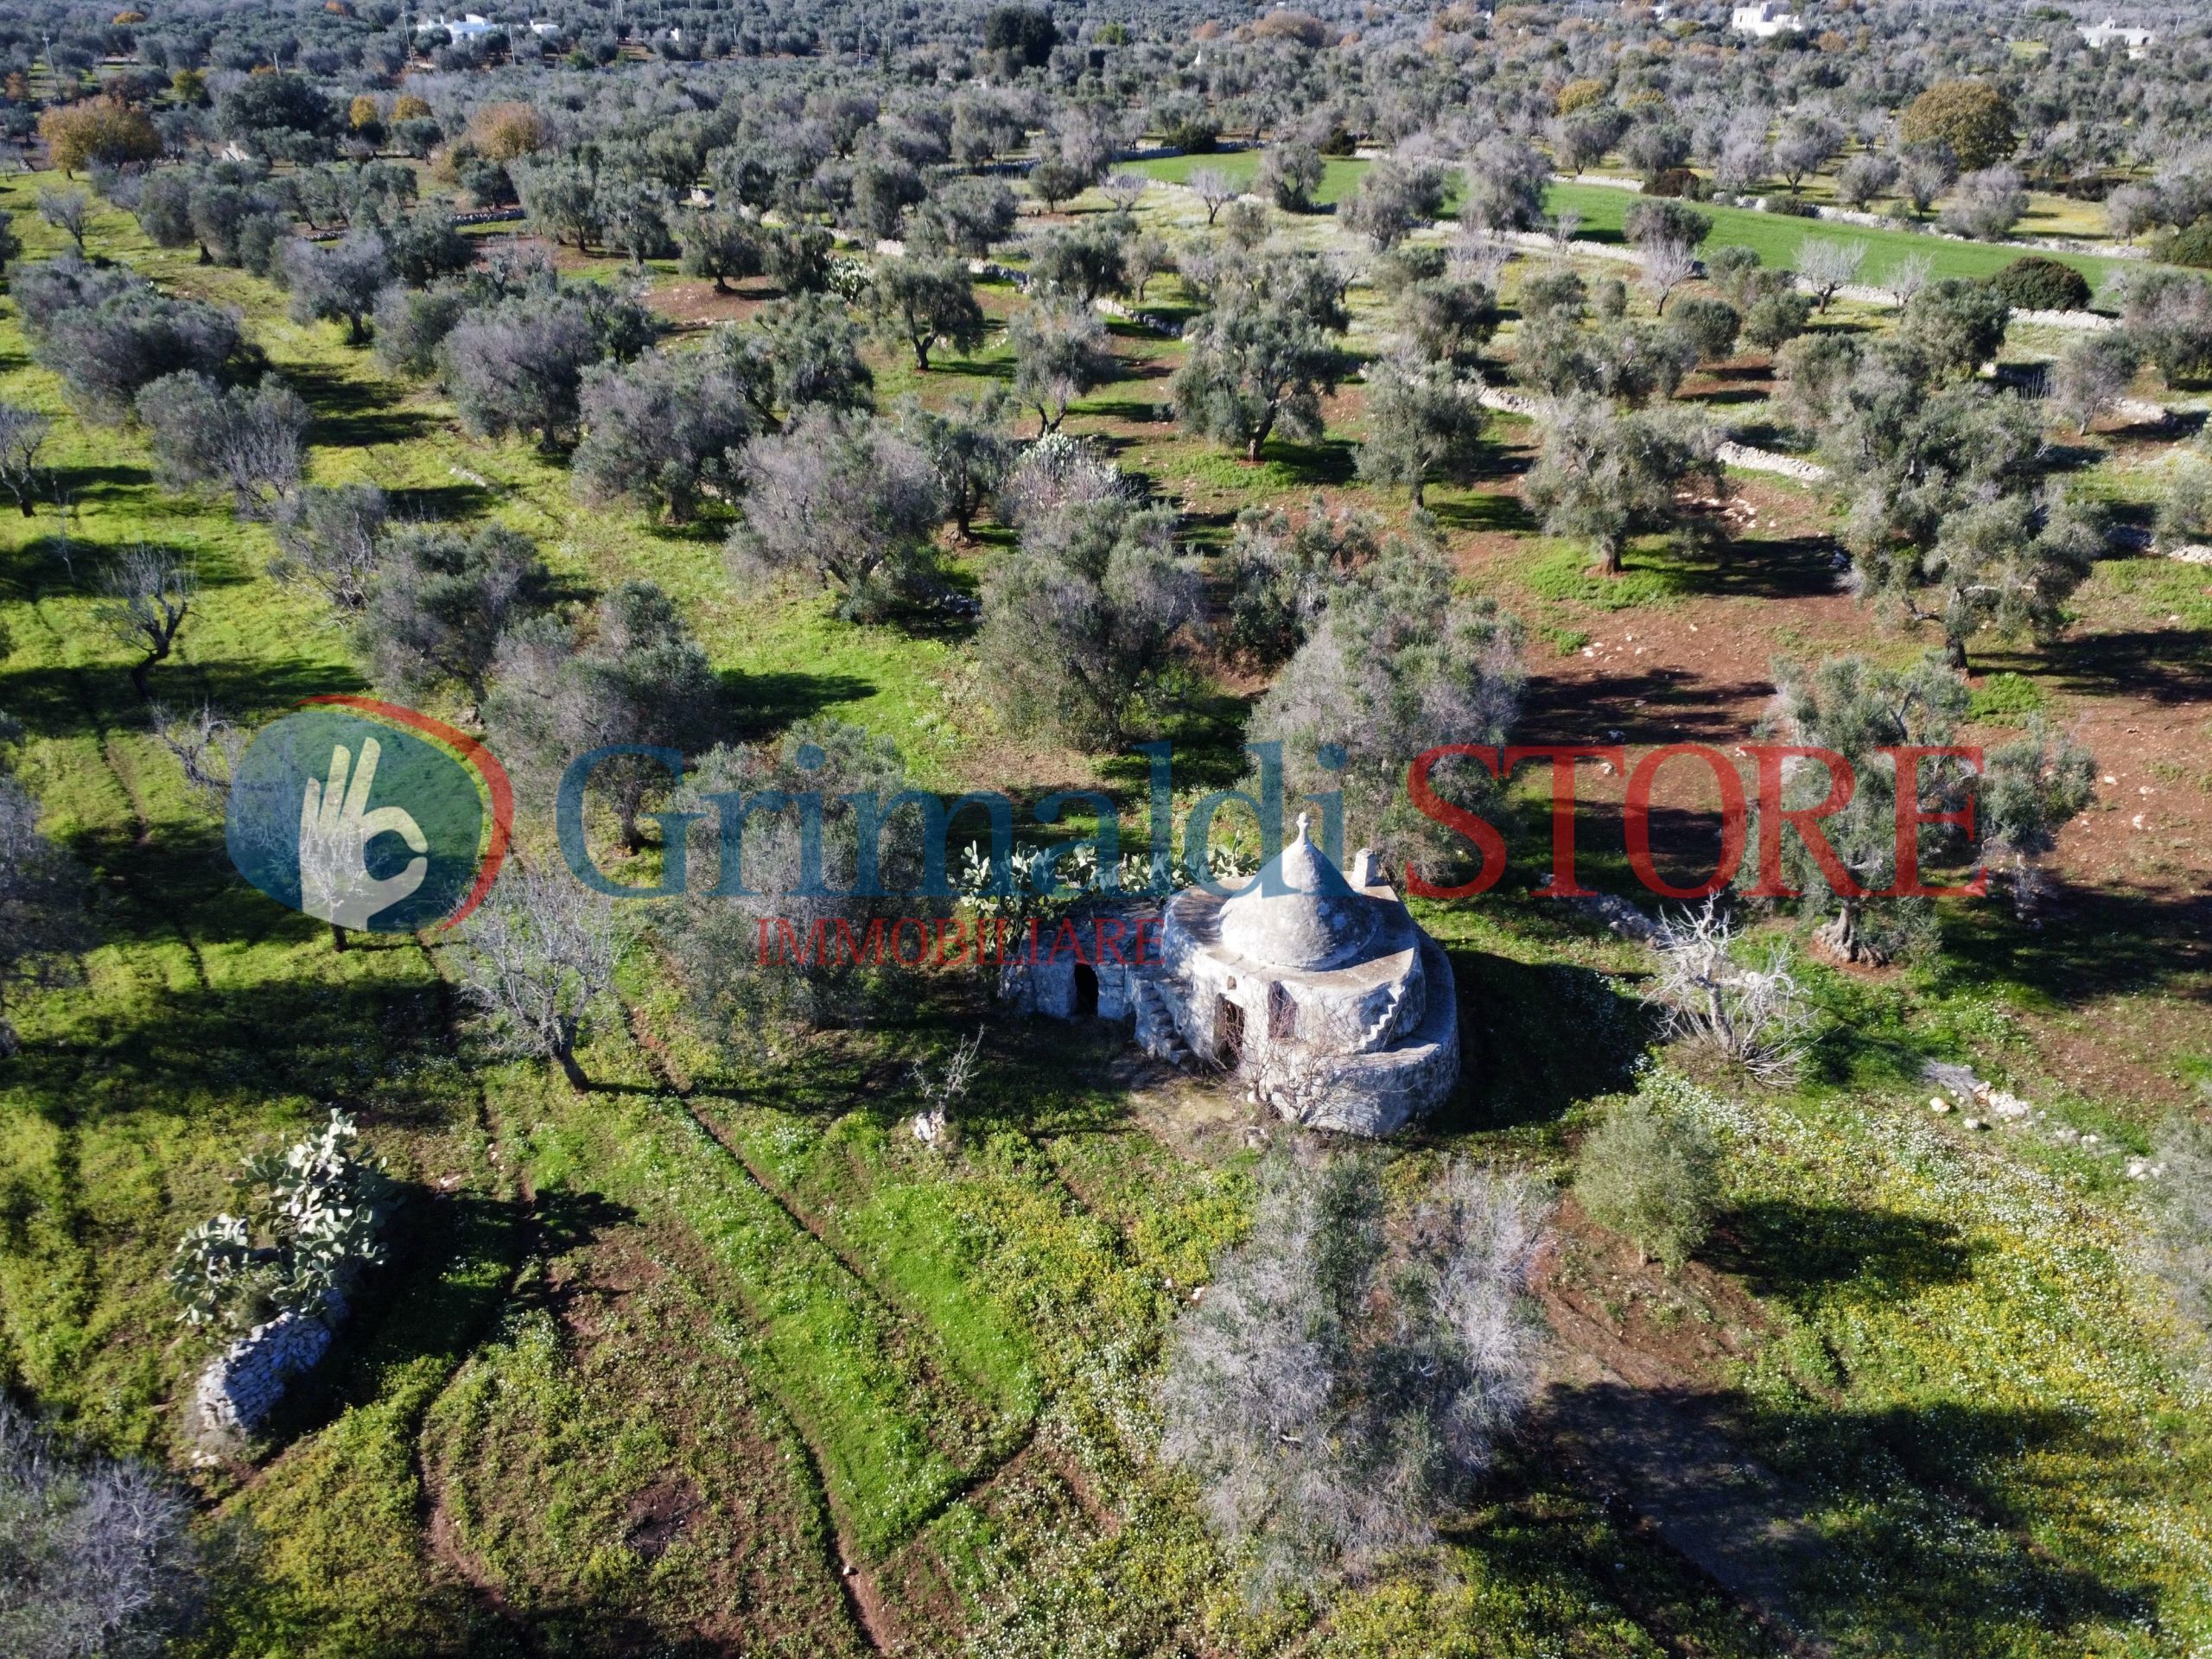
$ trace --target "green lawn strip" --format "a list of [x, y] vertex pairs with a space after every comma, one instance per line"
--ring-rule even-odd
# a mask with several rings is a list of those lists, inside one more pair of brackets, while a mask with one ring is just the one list
[[[1906, 258], [1924, 255], [1936, 276], [1985, 277], [2029, 254], [2053, 258], [2082, 272], [2095, 288], [2140, 264], [2069, 252], [2055, 253], [2015, 245], [1966, 242], [1942, 237], [1703, 203], [1693, 205], [1714, 221], [1704, 248], [1736, 245], [1754, 249], [1770, 266], [1793, 266], [1806, 238], [1865, 244], [1868, 253], [1857, 281], [1877, 286]], [[1546, 205], [1549, 213], [1572, 212], [1581, 216], [1580, 237], [1603, 240], [1618, 239], [1629, 208], [1638, 198], [1635, 192], [1601, 186], [1554, 183], [1547, 190]]]
[[[836, 1583], [836, 1544], [802, 1442], [743, 1369], [744, 1333], [717, 1319], [709, 1293], [689, 1280], [685, 1261], [659, 1259], [649, 1233], [634, 1242], [662, 1274], [643, 1285], [607, 1289], [587, 1270], [568, 1293], [577, 1299], [567, 1318], [518, 1300], [497, 1340], [479, 1350], [432, 1410], [424, 1432], [424, 1463], [438, 1486], [456, 1544], [553, 1650], [589, 1646], [592, 1631], [634, 1620], [675, 1644], [720, 1624], [734, 1600], [761, 1631], [804, 1630], [815, 1652], [852, 1653], [861, 1647]], [[590, 1262], [597, 1233], [580, 1242], [575, 1263]]]
[[592, 1192], [687, 1225], [730, 1279], [743, 1306], [730, 1312], [750, 1327], [746, 1362], [791, 1413], [822, 1463], [823, 1479], [859, 1549], [871, 1560], [887, 1551], [944, 1502], [966, 1472], [938, 1444], [958, 1441], [961, 1404], [931, 1384], [861, 1287], [825, 1247], [803, 1230], [672, 1096], [655, 1090], [562, 1102], [549, 1088], [527, 1136], [531, 1172], [540, 1192]]
[[746, 1148], [747, 1156], [894, 1305], [921, 1322], [989, 1414], [984, 1435], [997, 1453], [1008, 1452], [1031, 1426], [1043, 1394], [1028, 1333], [989, 1293], [982, 1260], [984, 1243], [948, 1201], [947, 1185], [926, 1149], [899, 1147], [892, 1138], [904, 1124], [888, 1127], [873, 1114], [852, 1112], [826, 1125], [763, 1107], [730, 1107], [707, 1102], [713, 1119]]
[[[1705, 246], [1740, 245], [1753, 248], [1770, 265], [1792, 266], [1806, 237], [1864, 243], [1869, 251], [1859, 281], [1877, 285], [1907, 257], [1924, 254], [1936, 276], [1985, 277], [2027, 254], [2051, 257], [2080, 271], [2098, 287], [2141, 262], [2002, 244], [1965, 242], [1948, 238], [1709, 204], [1694, 204], [1715, 221]], [[1547, 188], [1545, 207], [1549, 213], [1573, 213], [1580, 215], [1581, 237], [1617, 241], [1637, 192], [1601, 185], [1554, 182]], [[1259, 164], [1259, 151], [1241, 151], [1217, 156], [1161, 157], [1132, 165], [1156, 178], [1183, 184], [1196, 168], [1211, 167], [1241, 187], [1249, 188]], [[1317, 201], [1332, 205], [1347, 197], [1369, 162], [1353, 158], [1331, 158]]]
[[[1949, 1653], [2181, 1652], [2212, 1634], [2212, 1444], [2200, 1402], [2157, 1344], [2166, 1325], [2157, 1294], [2137, 1265], [2130, 1196], [2108, 1168], [2056, 1173], [1843, 1096], [1738, 1106], [1662, 1075], [1650, 1085], [1709, 1122], [1723, 1138], [1732, 1209], [1723, 1249], [1777, 1319], [1777, 1340], [1742, 1376], [1745, 1442], [1814, 1493], [1837, 1567], [1824, 1592], [1828, 1630], [1871, 1650], [1912, 1630], [1915, 1645]], [[2145, 1643], [2151, 1619], [2166, 1638]]]

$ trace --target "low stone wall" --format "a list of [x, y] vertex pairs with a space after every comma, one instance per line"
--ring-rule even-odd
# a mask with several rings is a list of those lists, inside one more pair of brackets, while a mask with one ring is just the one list
[[267, 1421], [294, 1380], [319, 1364], [333, 1341], [332, 1329], [322, 1319], [294, 1312], [255, 1327], [230, 1345], [203, 1370], [194, 1391], [194, 1407], [199, 1438], [208, 1450], [235, 1446], [251, 1435]]

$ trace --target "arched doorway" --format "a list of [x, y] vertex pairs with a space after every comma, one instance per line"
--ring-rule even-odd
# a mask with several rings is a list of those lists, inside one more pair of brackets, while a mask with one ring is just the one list
[[1098, 1012], [1100, 990], [1098, 977], [1091, 964], [1077, 963], [1073, 968], [1074, 1014], [1079, 1018], [1095, 1017]]

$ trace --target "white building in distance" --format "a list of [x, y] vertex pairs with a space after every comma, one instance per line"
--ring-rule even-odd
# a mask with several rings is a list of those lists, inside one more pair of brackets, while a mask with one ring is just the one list
[[2124, 46], [2130, 59], [2139, 59], [2145, 55], [2145, 48], [2156, 39], [2154, 31], [2143, 28], [2121, 26], [2109, 15], [2101, 24], [2078, 27], [2077, 32], [2083, 41], [2093, 48], [2102, 49], [2113, 45]]
[[1760, 39], [1768, 39], [1786, 32], [1802, 32], [1806, 27], [1805, 21], [1778, 0], [1761, 0], [1760, 3], [1737, 7], [1732, 11], [1730, 27], [1732, 31], [1749, 35]]

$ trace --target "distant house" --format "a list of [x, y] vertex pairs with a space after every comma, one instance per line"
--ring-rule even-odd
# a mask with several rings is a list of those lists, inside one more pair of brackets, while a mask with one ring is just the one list
[[443, 32], [450, 43], [457, 44], [480, 40], [491, 34], [499, 27], [480, 15], [467, 13], [462, 18], [456, 20], [438, 19], [423, 22], [417, 27], [417, 36]]
[[2100, 25], [2079, 27], [2077, 31], [2083, 41], [2093, 48], [2101, 49], [2115, 45], [2124, 46], [2130, 59], [2139, 59], [2145, 55], [2145, 50], [2156, 38], [2154, 31], [2147, 29], [2120, 26], [2114, 18], [2107, 16]]
[[1761, 0], [1760, 3], [1737, 7], [1732, 11], [1730, 27], [1732, 31], [1749, 35], [1760, 39], [1768, 39], [1786, 32], [1802, 32], [1806, 27], [1804, 20], [1779, 0]]

